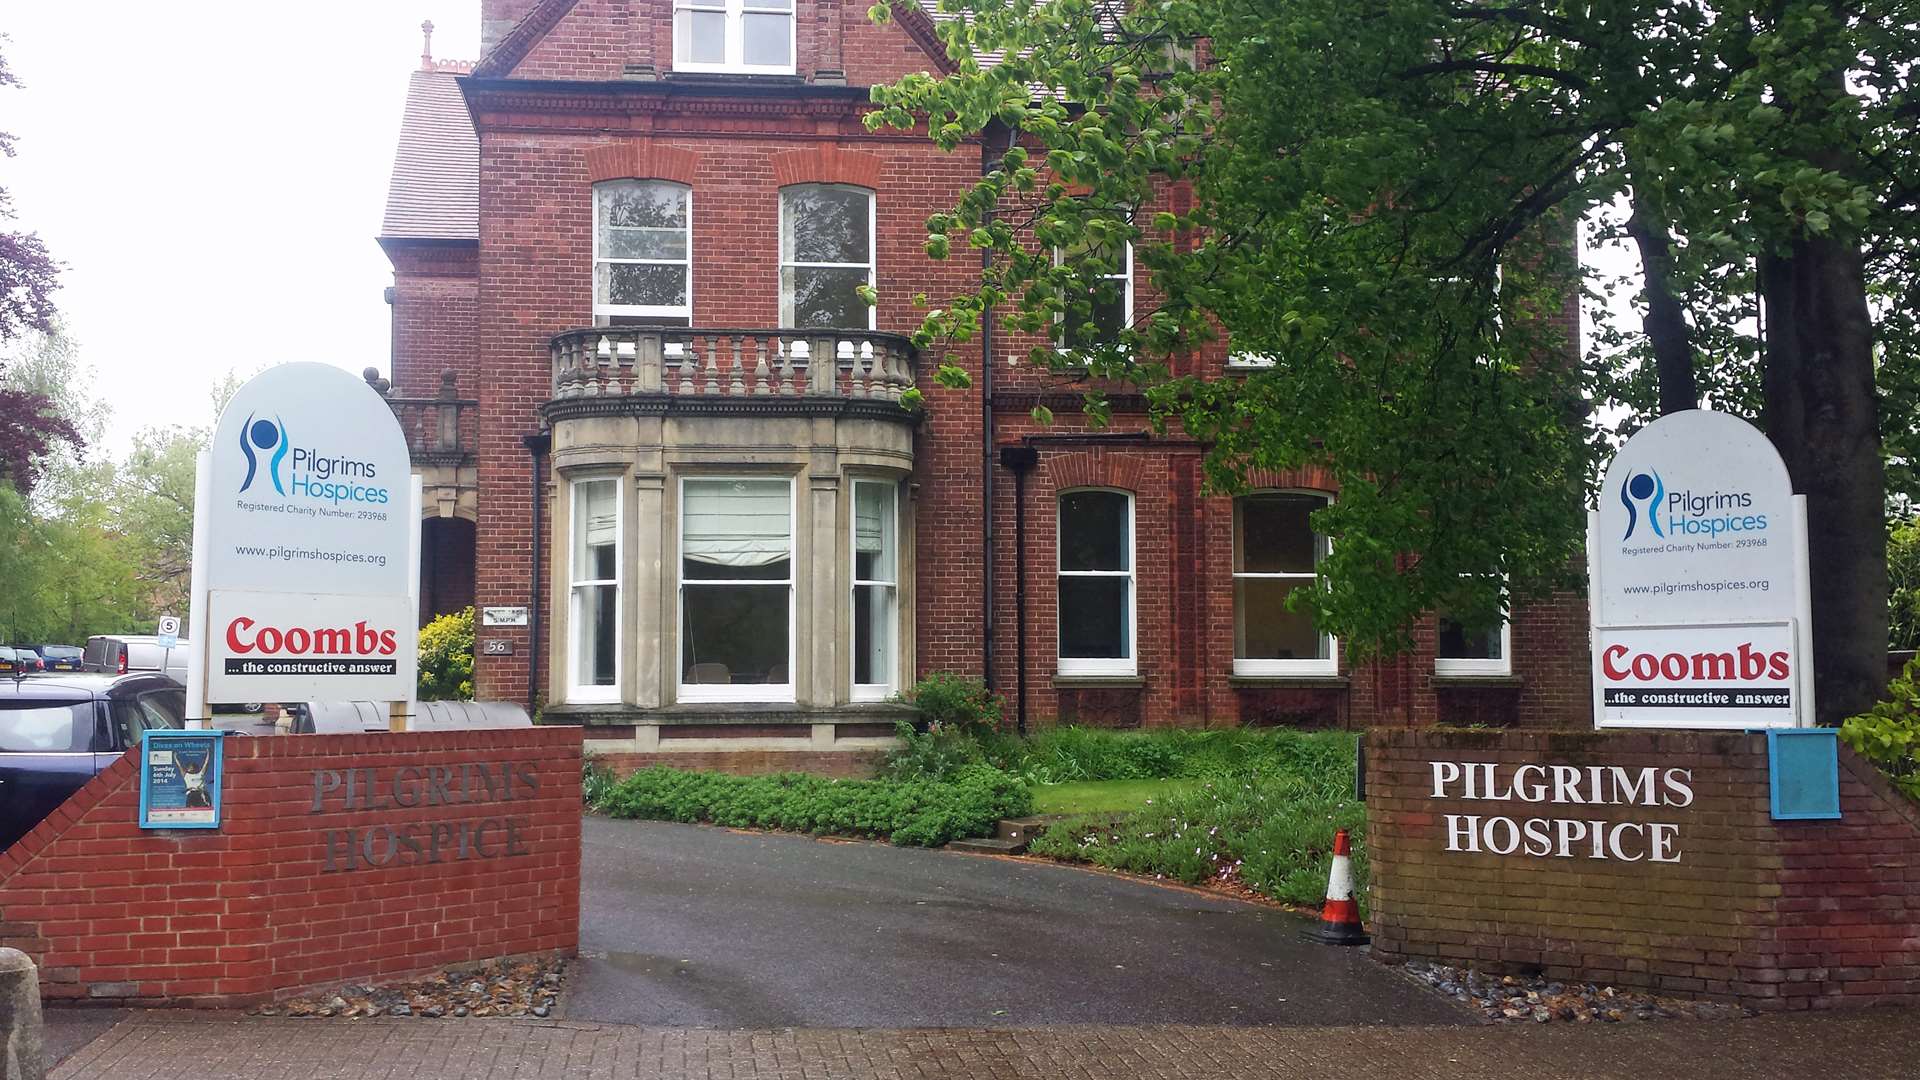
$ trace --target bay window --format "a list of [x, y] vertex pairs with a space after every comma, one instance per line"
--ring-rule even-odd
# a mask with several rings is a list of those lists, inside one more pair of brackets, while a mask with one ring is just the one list
[[594, 188], [594, 319], [596, 325], [690, 325], [691, 192], [683, 185], [658, 181], [622, 180], [599, 183]]
[[1129, 493], [1103, 490], [1084, 490], [1061, 494], [1058, 509], [1058, 670], [1061, 675], [1130, 676], [1137, 674], [1135, 652], [1134, 521], [1133, 497]]
[[1329, 496], [1309, 492], [1266, 492], [1241, 497], [1234, 501], [1234, 546], [1233, 565], [1235, 647], [1233, 673], [1246, 676], [1331, 675], [1337, 673], [1336, 642], [1316, 626], [1312, 614], [1288, 610], [1287, 600], [1296, 590], [1313, 588], [1319, 564], [1329, 552], [1328, 539], [1314, 531], [1309, 515], [1329, 504]]
[[853, 484], [852, 652], [853, 656], [852, 695], [855, 700], [883, 700], [895, 690], [898, 568], [897, 539], [897, 483], [857, 479]]
[[680, 701], [793, 701], [793, 484], [786, 478], [687, 478], [682, 480], [680, 498]]
[[674, 7], [674, 69], [681, 71], [737, 72], [755, 74], [794, 74], [795, 26], [794, 0], [676, 0]]
[[858, 286], [875, 284], [873, 192], [848, 185], [806, 184], [781, 189], [780, 240], [780, 316], [782, 326], [800, 328], [873, 329], [875, 310], [859, 296]]
[[610, 701], [618, 699], [619, 646], [618, 621], [619, 599], [618, 571], [621, 546], [621, 503], [619, 479], [576, 480], [571, 486], [571, 543], [569, 561], [570, 598], [568, 696], [571, 701]]

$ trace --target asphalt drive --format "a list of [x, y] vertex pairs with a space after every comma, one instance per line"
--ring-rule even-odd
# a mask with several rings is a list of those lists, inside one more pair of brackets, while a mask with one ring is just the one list
[[884, 1028], [1030, 1026], [1074, 1024], [1421, 1025], [1473, 1023], [1476, 1017], [1351, 948], [1324, 946], [1303, 937], [1313, 922], [1282, 911], [1064, 866], [786, 835], [735, 832], [712, 827], [588, 818], [585, 824], [580, 960], [569, 977], [565, 1008], [570, 1019], [659, 1026]]

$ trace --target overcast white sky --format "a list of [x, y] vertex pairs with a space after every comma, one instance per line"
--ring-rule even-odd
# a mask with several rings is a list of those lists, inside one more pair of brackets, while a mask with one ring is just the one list
[[0, 92], [0, 128], [19, 137], [17, 158], [0, 160], [0, 184], [13, 193], [18, 227], [37, 230], [66, 269], [56, 299], [116, 418], [106, 449], [118, 454], [143, 425], [209, 423], [208, 386], [231, 368], [246, 374], [275, 362], [317, 359], [352, 370], [389, 364], [389, 321], [381, 290], [391, 282], [390, 266], [376, 243], [409, 72], [419, 65], [422, 19], [435, 22], [434, 53], [441, 58], [474, 59], [478, 46], [478, 0], [328, 0], [319, 4], [201, 0], [185, 4], [114, 0], [90, 4], [11, 0], [0, 17], [1, 47], [24, 86]]

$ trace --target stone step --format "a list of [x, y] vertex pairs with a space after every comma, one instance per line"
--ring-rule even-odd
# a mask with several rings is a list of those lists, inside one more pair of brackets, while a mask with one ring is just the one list
[[1028, 841], [1024, 839], [1014, 840], [995, 838], [956, 839], [945, 846], [950, 850], [974, 853], [1012, 855], [1023, 854], [1027, 847]]
[[997, 838], [1009, 840], [1029, 841], [1037, 836], [1053, 823], [1063, 819], [1068, 815], [1037, 815], [1028, 817], [1015, 819], [1003, 819], [999, 821], [996, 832]]

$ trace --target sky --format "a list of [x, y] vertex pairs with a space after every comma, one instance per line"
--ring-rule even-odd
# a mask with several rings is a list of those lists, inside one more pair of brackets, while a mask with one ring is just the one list
[[140, 427], [211, 423], [210, 388], [230, 370], [245, 376], [275, 362], [327, 361], [352, 371], [388, 366], [390, 265], [376, 244], [409, 74], [419, 66], [424, 18], [435, 22], [434, 53], [441, 58], [475, 60], [479, 33], [478, 0], [328, 0], [322, 4], [213, 0], [181, 4], [128, 0], [83, 4], [14, 0], [0, 14], [1, 46], [22, 87], [0, 90], [0, 129], [18, 137], [17, 157], [0, 160], [0, 185], [13, 195], [16, 227], [38, 232], [65, 268], [56, 300], [100, 395], [114, 409], [107, 450], [123, 453]]

